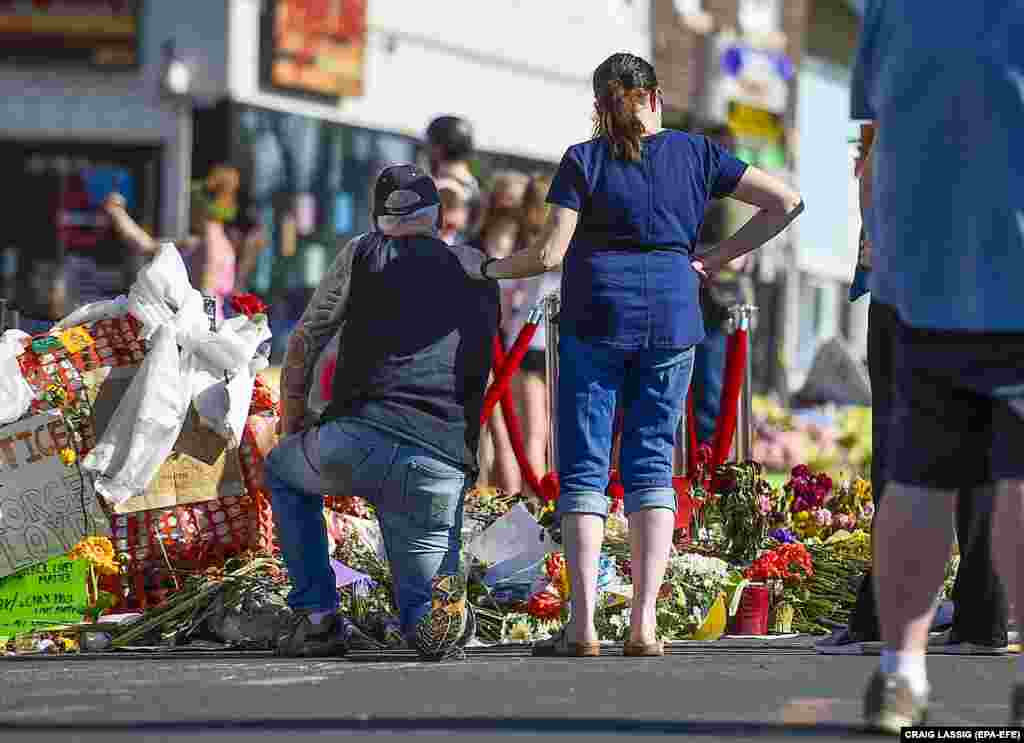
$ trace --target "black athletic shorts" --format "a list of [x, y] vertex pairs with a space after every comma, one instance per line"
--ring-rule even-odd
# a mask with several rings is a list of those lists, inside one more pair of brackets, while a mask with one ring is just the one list
[[888, 438], [887, 479], [902, 484], [949, 490], [971, 487], [995, 480], [1024, 479], [1024, 333], [977, 333], [913, 329], [898, 321], [894, 351], [894, 398]]

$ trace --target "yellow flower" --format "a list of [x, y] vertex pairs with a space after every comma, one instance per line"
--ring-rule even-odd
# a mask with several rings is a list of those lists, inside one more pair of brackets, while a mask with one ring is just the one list
[[519, 622], [510, 628], [507, 636], [510, 641], [526, 642], [530, 640], [531, 634], [528, 624], [524, 622]]
[[63, 404], [67, 399], [67, 392], [63, 387], [53, 384], [52, 384], [47, 387], [47, 396], [49, 397], [58, 404]]
[[556, 588], [561, 599], [565, 601], [570, 598], [571, 590], [570, 586], [571, 586], [566, 564], [563, 562], [561, 570], [555, 582]]
[[120, 571], [120, 567], [116, 560], [112, 543], [107, 537], [85, 537], [67, 556], [73, 560], [86, 560], [102, 575], [117, 575]]
[[77, 454], [74, 449], [69, 448], [65, 448], [60, 451], [60, 457], [65, 466], [71, 467], [77, 460]]
[[862, 478], [857, 478], [853, 484], [853, 489], [855, 500], [858, 504], [864, 504], [872, 501], [872, 487], [870, 482]]
[[794, 515], [794, 528], [800, 537], [806, 537], [813, 536], [819, 532], [819, 527], [815, 518], [809, 511], [801, 511]]

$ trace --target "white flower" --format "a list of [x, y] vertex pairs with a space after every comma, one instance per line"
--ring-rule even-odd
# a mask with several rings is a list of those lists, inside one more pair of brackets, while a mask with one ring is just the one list
[[673, 574], [681, 578], [690, 578], [700, 581], [708, 580], [712, 583], [728, 578], [729, 566], [724, 560], [692, 553], [684, 553], [673, 558], [670, 562], [670, 569]]

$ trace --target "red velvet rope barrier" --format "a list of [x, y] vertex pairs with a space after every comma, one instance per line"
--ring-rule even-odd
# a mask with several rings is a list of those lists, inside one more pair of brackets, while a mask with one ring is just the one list
[[[495, 380], [487, 392], [481, 414], [481, 425], [487, 424], [497, 404], [501, 404], [515, 456], [523, 475], [532, 489], [547, 500], [556, 500], [559, 489], [557, 474], [552, 472], [538, 479], [526, 456], [521, 427], [509, 390], [510, 379], [518, 369], [539, 325], [527, 322], [522, 329], [510, 352], [506, 355], [499, 336], [495, 336], [494, 353]], [[748, 331], [738, 328], [729, 337], [725, 364], [723, 389], [719, 416], [713, 440], [710, 466], [712, 471], [727, 460], [734, 439], [738, 412], [738, 403], [748, 356]], [[687, 395], [687, 475], [691, 479], [696, 476], [699, 463], [693, 396]], [[620, 434], [623, 422], [621, 409], [616, 412], [613, 437]]]
[[528, 322], [523, 327], [500, 367], [495, 359], [495, 379], [486, 394], [481, 414], [481, 426], [489, 419], [495, 407], [507, 391], [511, 378], [518, 369], [525, 355], [529, 349], [529, 345], [538, 327], [537, 323]]
[[717, 423], [713, 447], [712, 470], [725, 462], [729, 454], [735, 433], [738, 410], [738, 403], [748, 355], [748, 332], [743, 329], [738, 329], [729, 336], [719, 419]]
[[[542, 489], [541, 481], [533, 470], [526, 454], [523, 435], [517, 412], [508, 385], [500, 401], [512, 448], [521, 472], [534, 493], [541, 494]], [[500, 335], [496, 334], [494, 339], [493, 350], [495, 368], [503, 368], [507, 361]]]

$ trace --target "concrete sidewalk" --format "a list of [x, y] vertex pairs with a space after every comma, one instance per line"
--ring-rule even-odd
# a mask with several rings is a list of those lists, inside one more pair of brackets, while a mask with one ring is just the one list
[[[524, 647], [474, 652], [467, 662], [435, 665], [420, 664], [410, 656], [365, 656], [325, 661], [279, 660], [263, 654], [206, 654], [30, 659], [11, 659], [0, 666], [0, 740], [82, 742], [179, 741], [198, 734], [211, 741], [280, 740], [296, 743], [340, 736], [395, 740], [459, 736], [478, 742], [518, 735], [571, 740], [614, 734], [627, 739], [670, 734], [680, 739], [773, 741], [799, 737], [819, 741], [858, 736], [862, 690], [878, 659], [822, 656], [802, 647], [719, 649], [676, 648], [664, 659], [628, 659], [610, 655], [596, 659], [532, 659]], [[1005, 724], [1013, 659], [939, 656], [929, 660], [935, 699], [932, 724], [968, 725]]]

